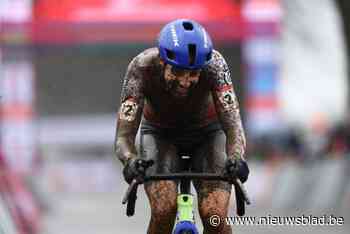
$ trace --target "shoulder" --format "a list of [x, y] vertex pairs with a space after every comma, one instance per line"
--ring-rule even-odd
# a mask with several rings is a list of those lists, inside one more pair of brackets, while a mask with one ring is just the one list
[[226, 62], [226, 61], [221, 53], [213, 49], [212, 58], [208, 64], [205, 69], [208, 76], [215, 84], [220, 85], [231, 85], [232, 83], [229, 68]]
[[212, 57], [212, 58], [208, 64], [207, 67], [208, 70], [214, 72], [214, 71], [227, 70], [228, 68], [227, 64], [222, 54], [216, 50], [213, 50]]
[[129, 68], [137, 68], [137, 67], [141, 69], [144, 68], [150, 68], [159, 64], [159, 55], [158, 48], [154, 47], [152, 48], [150, 48], [143, 51], [133, 58], [129, 65]]

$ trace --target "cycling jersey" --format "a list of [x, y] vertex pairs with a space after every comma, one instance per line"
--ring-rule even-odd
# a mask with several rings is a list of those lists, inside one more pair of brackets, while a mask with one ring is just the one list
[[153, 126], [163, 129], [177, 129], [178, 132], [198, 129], [209, 125], [215, 122], [219, 122], [226, 136], [226, 152], [229, 157], [243, 157], [245, 149], [245, 138], [240, 115], [238, 102], [233, 87], [228, 66], [223, 57], [219, 52], [214, 50], [210, 61], [200, 72], [198, 83], [190, 88], [187, 97], [179, 97], [174, 94], [169, 86], [165, 81], [164, 76], [165, 64], [161, 62], [160, 56], [157, 48], [150, 48], [141, 53], [132, 60], [128, 67], [124, 80], [121, 98], [121, 105], [118, 114], [118, 121], [116, 143], [115, 143], [118, 156], [124, 162], [136, 155], [135, 138], [142, 116], [149, 123]]

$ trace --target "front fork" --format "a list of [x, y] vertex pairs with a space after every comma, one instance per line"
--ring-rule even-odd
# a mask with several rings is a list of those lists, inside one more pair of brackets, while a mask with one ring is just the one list
[[198, 234], [198, 231], [195, 225], [195, 222], [193, 210], [193, 195], [189, 194], [179, 194], [177, 197], [177, 210], [178, 210], [177, 214], [176, 223], [173, 234], [181, 234], [185, 232], [187, 233]]

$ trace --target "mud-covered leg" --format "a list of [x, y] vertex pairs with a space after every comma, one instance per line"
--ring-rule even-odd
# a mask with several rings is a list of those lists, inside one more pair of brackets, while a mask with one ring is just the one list
[[[151, 182], [145, 183], [145, 189], [151, 208], [151, 217], [147, 233], [150, 234], [171, 234], [173, 227], [177, 209], [177, 205], [176, 201], [177, 197], [177, 183], [173, 181], [153, 181]], [[147, 159], [154, 159], [154, 165], [147, 170], [147, 174], [157, 174], [178, 172], [180, 166], [176, 147], [172, 144], [153, 134], [147, 134], [143, 136], [142, 144], [144, 153], [140, 154]]]
[[170, 234], [173, 228], [174, 222], [176, 215], [177, 203], [176, 205], [177, 189], [176, 183], [169, 181], [159, 181], [157, 182], [153, 182], [145, 185], [145, 189], [150, 202], [151, 210], [151, 218], [147, 234]]
[[[198, 190], [199, 211], [202, 221], [204, 229], [204, 234], [231, 234], [232, 230], [230, 226], [225, 224], [222, 220], [228, 215], [228, 211], [230, 198], [230, 185], [225, 185], [221, 182], [209, 181], [211, 182], [205, 182], [201, 183], [201, 189]], [[213, 226], [210, 222], [210, 217], [215, 215], [219, 217], [221, 221], [219, 226]]]
[[[232, 234], [232, 228], [221, 221], [219, 226], [214, 226], [210, 224], [210, 217], [214, 215], [218, 216], [222, 221], [228, 214], [229, 205], [231, 190], [231, 185], [226, 182], [220, 181], [203, 181], [199, 180], [194, 182], [195, 187], [198, 195], [198, 206], [204, 229], [204, 234]], [[222, 131], [218, 131], [213, 134], [210, 134], [200, 147], [196, 151], [193, 164], [196, 172], [217, 173], [222, 173], [224, 169], [227, 156], [226, 155], [226, 150], [225, 146], [226, 140], [224, 133]]]

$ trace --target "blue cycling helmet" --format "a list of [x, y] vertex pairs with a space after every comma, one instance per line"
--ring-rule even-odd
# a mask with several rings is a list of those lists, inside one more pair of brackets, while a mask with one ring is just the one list
[[182, 19], [173, 21], [164, 26], [159, 35], [158, 42], [158, 47], [160, 56], [165, 63], [186, 69], [200, 69], [210, 61], [213, 48], [212, 42], [209, 35], [203, 27], [198, 23], [192, 20]]

